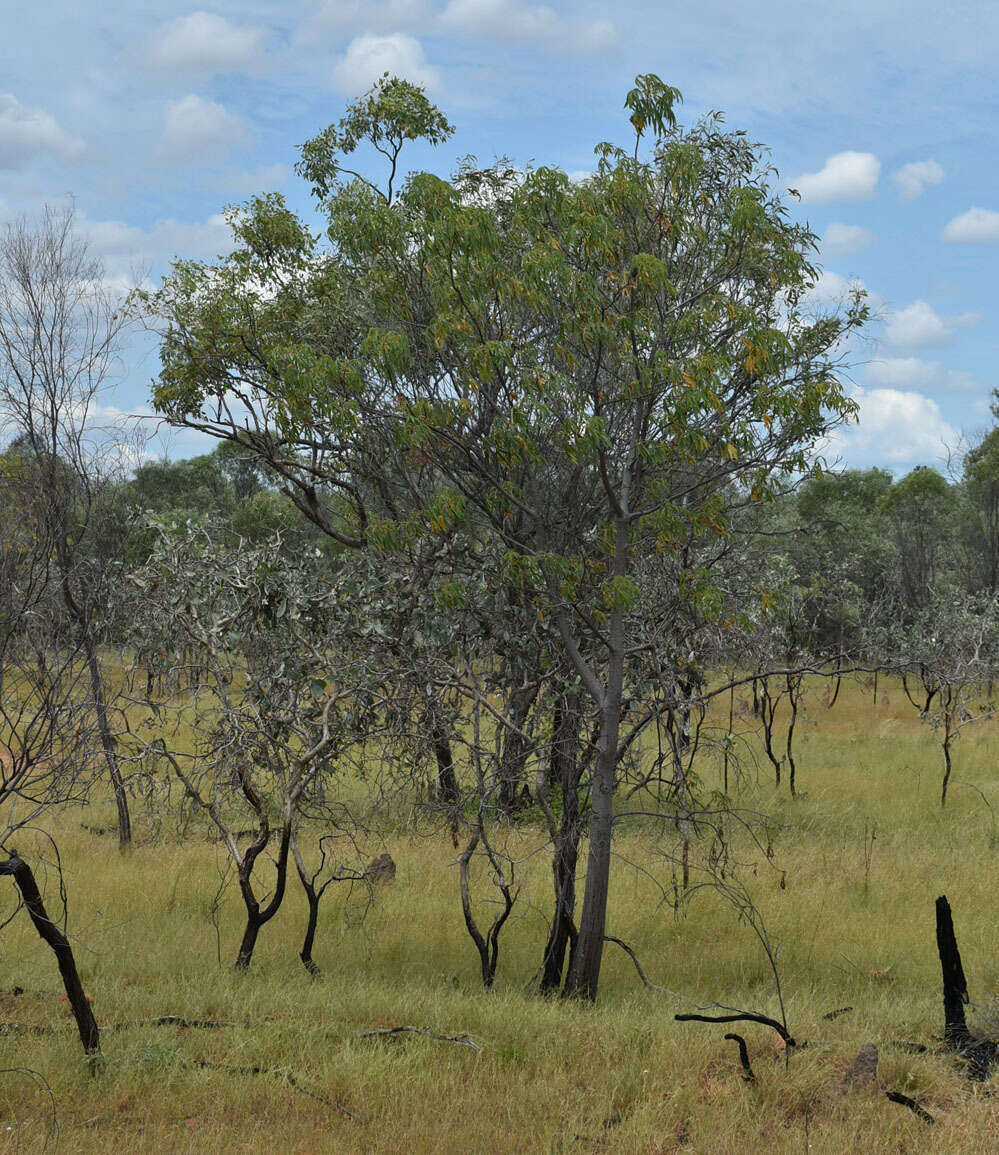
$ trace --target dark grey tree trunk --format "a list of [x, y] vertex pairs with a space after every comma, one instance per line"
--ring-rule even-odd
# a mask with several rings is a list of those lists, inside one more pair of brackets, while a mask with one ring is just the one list
[[259, 917], [259, 906], [255, 901], [247, 902], [248, 918], [234, 968], [240, 970], [248, 969], [260, 930], [263, 924]]
[[761, 678], [759, 683], [761, 688], [759, 697], [760, 705], [760, 716], [763, 727], [763, 735], [765, 752], [775, 771], [775, 783], [778, 787], [781, 782], [781, 762], [776, 756], [773, 746], [773, 733], [777, 706], [780, 695], [770, 696], [767, 678]]
[[99, 1030], [90, 1005], [83, 988], [69, 941], [47, 913], [37, 883], [29, 866], [12, 849], [6, 861], [0, 861], [0, 875], [11, 876], [20, 893], [26, 909], [39, 935], [50, 947], [55, 955], [69, 1003], [73, 1012], [82, 1044], [87, 1054], [94, 1054], [100, 1051]]
[[314, 976], [320, 974], [319, 969], [312, 956], [317, 928], [320, 901], [325, 888], [316, 886], [314, 877], [310, 877], [307, 871], [297, 843], [297, 839], [293, 839], [291, 848], [297, 871], [308, 905], [307, 926], [300, 954], [301, 960], [306, 970]]
[[300, 955], [303, 964], [308, 973], [318, 977], [320, 971], [312, 956], [318, 922], [319, 897], [314, 887], [308, 886], [303, 882], [308, 904], [308, 916], [307, 927]]
[[[829, 709], [834, 706], [838, 698], [842, 682], [841, 661], [841, 657], [837, 654], [836, 665], [836, 679], [834, 692], [828, 704]], [[840, 649], [842, 649], [842, 634], [840, 640]]]
[[277, 912], [283, 900], [286, 884], [291, 832], [290, 821], [286, 821], [282, 829], [277, 861], [275, 886], [271, 899], [265, 907], [261, 908], [253, 892], [252, 875], [256, 860], [266, 846], [269, 836], [269, 828], [264, 826], [256, 840], [247, 851], [238, 870], [239, 884], [247, 914], [247, 920], [234, 968], [241, 971], [248, 969], [260, 930]]
[[945, 1025], [945, 1040], [949, 1047], [960, 1049], [972, 1039], [965, 1020], [964, 1006], [968, 1001], [968, 990], [954, 930], [951, 910], [946, 896], [940, 896], [936, 901], [936, 931], [938, 950], [942, 970]]

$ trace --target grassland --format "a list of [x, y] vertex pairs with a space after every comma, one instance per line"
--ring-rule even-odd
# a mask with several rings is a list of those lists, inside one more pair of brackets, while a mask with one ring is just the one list
[[[497, 986], [484, 993], [460, 913], [454, 850], [449, 839], [392, 831], [383, 838], [399, 869], [361, 924], [345, 894], [329, 899], [315, 953], [323, 976], [312, 980], [297, 961], [305, 908], [294, 888], [277, 918], [265, 927], [249, 974], [230, 969], [240, 928], [238, 895], [230, 891], [220, 910], [221, 962], [210, 912], [218, 884], [219, 847], [165, 836], [120, 855], [113, 843], [80, 827], [100, 823], [99, 808], [66, 810], [50, 823], [62, 857], [75, 950], [103, 1033], [104, 1067], [95, 1077], [82, 1062], [51, 957], [22, 913], [0, 935], [0, 1024], [57, 1029], [56, 1033], [0, 1033], [0, 1067], [34, 1069], [54, 1094], [58, 1131], [51, 1135], [49, 1097], [26, 1073], [0, 1075], [0, 1151], [131, 1152], [618, 1152], [965, 1152], [999, 1150], [999, 1100], [937, 1052], [943, 1012], [934, 933], [934, 898], [946, 892], [952, 904], [976, 1022], [999, 1021], [999, 925], [996, 890], [999, 832], [986, 800], [999, 806], [999, 744], [995, 724], [967, 730], [957, 746], [955, 780], [946, 812], [939, 807], [940, 751], [897, 687], [875, 703], [868, 688], [848, 684], [831, 711], [813, 690], [798, 749], [800, 798], [776, 791], [764, 763], [739, 783], [737, 803], [773, 815], [775, 861], [743, 875], [776, 943], [790, 1029], [810, 1046], [781, 1062], [771, 1030], [745, 1026], [757, 1083], [744, 1083], [725, 1027], [674, 1023], [673, 1014], [715, 1001], [775, 1014], [777, 1009], [768, 963], [751, 931], [713, 891], [703, 891], [678, 914], [644, 872], [665, 873], [646, 832], [624, 833], [615, 869], [609, 931], [631, 943], [660, 992], [643, 987], [625, 954], [608, 945], [597, 1006], [538, 1000], [527, 993], [543, 944], [550, 883], [543, 854], [521, 865], [524, 894], [503, 938]], [[932, 1127], [878, 1095], [841, 1091], [839, 1080], [863, 1043], [881, 1045], [881, 1078], [918, 1101], [938, 1119]], [[363, 1036], [365, 1030], [398, 1024], [474, 1040], [481, 1050], [424, 1036]], [[212, 1030], [157, 1026], [109, 1028], [166, 1014], [232, 1024]], [[526, 851], [543, 841], [529, 826], [508, 835]], [[921, 1040], [931, 1052], [913, 1055], [887, 1046], [891, 1040]], [[19, 838], [21, 854], [44, 849], [30, 832]], [[848, 1004], [853, 1010], [829, 1022], [822, 1014]], [[58, 908], [56, 879], [49, 875], [48, 899]], [[5, 914], [14, 909], [12, 888], [1, 895]]]

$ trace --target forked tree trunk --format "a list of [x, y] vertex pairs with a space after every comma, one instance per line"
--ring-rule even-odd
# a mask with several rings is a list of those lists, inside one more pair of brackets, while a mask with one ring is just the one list
[[[494, 983], [498, 961], [498, 946], [500, 933], [512, 910], [519, 891], [513, 888], [512, 879], [505, 876], [502, 865], [491, 850], [480, 818], [478, 827], [459, 859], [459, 873], [462, 908], [467, 930], [475, 945], [480, 957], [481, 973], [484, 987], [488, 990]], [[484, 935], [478, 926], [473, 913], [469, 874], [471, 860], [481, 841], [503, 900], [503, 909], [496, 914], [488, 931]]]
[[286, 821], [282, 830], [276, 866], [277, 875], [273, 894], [268, 904], [262, 908], [255, 897], [252, 886], [252, 874], [256, 860], [266, 845], [270, 831], [265, 827], [255, 843], [248, 849], [238, 870], [239, 884], [247, 914], [246, 924], [234, 968], [241, 971], [249, 967], [260, 930], [277, 912], [283, 900], [285, 891], [291, 832], [290, 821]]
[[[611, 617], [609, 633], [610, 649], [607, 671], [607, 680], [601, 704], [600, 735], [593, 773], [586, 882], [576, 947], [563, 990], [564, 996], [596, 999], [605, 938], [613, 827], [613, 799], [616, 780], [624, 673], [623, 611], [615, 611]], [[622, 553], [627, 542], [621, 542]]]
[[0, 875], [8, 875], [12, 877], [32, 921], [41, 938], [49, 945], [55, 955], [69, 1003], [74, 1015], [84, 1051], [88, 1054], [97, 1054], [100, 1049], [99, 1030], [90, 1005], [83, 988], [69, 941], [48, 915], [33, 873], [28, 865], [12, 849], [6, 861], [0, 861]]
[[568, 973], [563, 994], [568, 997], [583, 997], [596, 1000], [603, 951], [609, 884], [613, 820], [613, 798], [617, 759], [617, 727], [614, 720], [606, 724], [593, 775], [586, 882], [575, 954]]

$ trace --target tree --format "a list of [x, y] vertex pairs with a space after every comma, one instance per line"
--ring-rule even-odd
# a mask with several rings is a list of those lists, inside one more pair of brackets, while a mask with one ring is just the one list
[[999, 428], [994, 428], [966, 453], [963, 464], [963, 495], [971, 511], [972, 536], [969, 545], [972, 579], [976, 584], [994, 594], [999, 590]]
[[924, 704], [910, 699], [920, 710], [921, 719], [931, 725], [938, 737], [943, 763], [940, 806], [945, 807], [953, 769], [952, 745], [966, 726], [991, 718], [996, 712], [990, 689], [999, 667], [999, 604], [994, 594], [970, 593], [955, 587], [935, 589], [927, 605], [906, 622], [898, 623], [883, 633], [884, 640], [880, 643], [886, 663], [902, 669], [917, 670], [927, 691]]
[[895, 484], [882, 500], [881, 507], [893, 527], [899, 567], [898, 581], [904, 606], [910, 611], [923, 609], [929, 604], [941, 559], [953, 533], [953, 519], [956, 506], [955, 497], [945, 479], [933, 468], [919, 466]]
[[883, 502], [892, 486], [891, 474], [876, 468], [828, 473], [806, 480], [796, 493], [793, 503], [795, 516], [786, 528], [795, 530], [785, 537], [785, 550], [800, 586], [806, 592], [812, 649], [841, 652], [855, 647], [859, 639], [859, 629], [868, 613], [892, 592], [896, 583], [892, 536], [883, 511]]
[[[234, 966], [248, 969], [261, 929], [278, 913], [285, 895], [290, 860], [294, 862], [309, 900], [310, 924], [303, 960], [310, 969], [318, 901], [325, 887], [307, 872], [298, 839], [305, 813], [339, 829], [349, 827], [349, 809], [335, 804], [336, 767], [379, 706], [364, 649], [353, 647], [348, 611], [355, 606], [372, 607], [373, 597], [363, 598], [364, 574], [345, 572], [332, 582], [313, 551], [288, 561], [286, 542], [278, 535], [260, 545], [240, 542], [232, 547], [214, 540], [209, 528], [192, 526], [173, 535], [162, 533], [147, 567], [133, 575], [131, 596], [141, 604], [133, 614], [133, 639], [143, 650], [172, 638], [174, 661], [190, 662], [195, 675], [182, 690], [177, 679], [165, 679], [166, 691], [148, 693], [147, 755], [166, 761], [191, 804], [215, 827], [232, 860], [247, 918]], [[264, 870], [273, 836], [278, 839], [267, 901], [261, 898]], [[249, 845], [239, 845], [246, 821], [253, 823]], [[363, 877], [356, 868], [338, 877]], [[328, 839], [321, 858], [326, 865]]]
[[73, 211], [46, 208], [37, 226], [24, 219], [8, 225], [0, 245], [0, 422], [16, 434], [15, 450], [24, 479], [31, 482], [32, 493], [26, 504], [39, 524], [43, 524], [52, 550], [52, 588], [85, 659], [101, 751], [116, 802], [121, 847], [132, 841], [129, 808], [119, 760], [109, 685], [101, 666], [100, 644], [107, 635], [107, 597], [113, 578], [115, 549], [124, 529], [117, 511], [112, 511], [108, 499], [121, 466], [121, 435], [101, 429], [95, 420], [100, 396], [116, 367], [125, 320], [105, 282], [102, 269], [74, 228]]
[[9, 451], [0, 457], [0, 805], [7, 815], [3, 838], [30, 824], [52, 806], [83, 794], [87, 778], [84, 753], [94, 720], [80, 687], [87, 677], [79, 640], [59, 614], [60, 604], [53, 596], [50, 568], [54, 544], [50, 527], [39, 508], [37, 479], [20, 456]]
[[[556, 169], [463, 168], [449, 181], [428, 173], [409, 174], [398, 193], [395, 146], [385, 191], [363, 178], [347, 182], [338, 152], [366, 136], [377, 149], [386, 96], [411, 104], [411, 123], [447, 132], [414, 88], [382, 81], [340, 124], [304, 148], [302, 171], [317, 192], [328, 225], [325, 249], [276, 198], [257, 199], [232, 218], [242, 247], [220, 266], [181, 265], [148, 305], [168, 321], [155, 403], [169, 419], [235, 441], [261, 454], [285, 480], [299, 507], [345, 546], [460, 537], [475, 543], [466, 558], [496, 574], [552, 628], [560, 658], [594, 711], [587, 875], [582, 912], [564, 993], [596, 997], [605, 932], [616, 790], [621, 763], [652, 718], [689, 697], [700, 676], [681, 624], [711, 615], [720, 600], [701, 561], [710, 542], [724, 539], [743, 508], [770, 495], [775, 475], [811, 469], [814, 442], [853, 410], [836, 377], [836, 351], [867, 314], [859, 296], [844, 313], [807, 317], [800, 303], [817, 274], [809, 259], [815, 236], [792, 222], [773, 192], [765, 156], [743, 134], [723, 132], [716, 116], [684, 130], [674, 118], [678, 92], [645, 75], [628, 96], [634, 147], [599, 144], [593, 177], [575, 185]], [[641, 688], [655, 684], [654, 700], [643, 709]]]
[[0, 876], [10, 876], [36, 929], [55, 956], [86, 1054], [99, 1053], [99, 1031], [81, 982], [65, 927], [65, 906], [61, 920], [50, 915], [30, 864], [11, 844], [18, 832], [33, 829], [50, 808], [83, 798], [90, 781], [85, 753], [90, 747], [94, 718], [84, 691], [87, 667], [81, 659], [81, 642], [60, 615], [60, 600], [53, 597], [50, 569], [53, 550], [52, 527], [40, 507], [38, 484], [30, 464], [16, 450], [0, 455], [0, 809], [6, 817], [0, 824]]

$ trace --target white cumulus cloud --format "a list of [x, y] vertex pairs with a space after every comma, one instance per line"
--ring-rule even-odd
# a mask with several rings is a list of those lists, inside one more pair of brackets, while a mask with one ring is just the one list
[[216, 102], [192, 94], [167, 104], [161, 137], [157, 151], [158, 159], [168, 163], [189, 163], [221, 160], [234, 148], [242, 147], [249, 142], [249, 134], [243, 121]]
[[999, 212], [975, 207], [952, 219], [943, 230], [941, 239], [951, 242], [976, 243], [987, 242], [999, 242]]
[[411, 30], [425, 26], [429, 17], [428, 0], [347, 0], [322, 0], [307, 28], [317, 28], [333, 34], [363, 30], [368, 33], [384, 33]]
[[868, 290], [863, 281], [856, 279], [849, 280], [841, 275], [829, 270], [823, 270], [819, 274], [814, 284], [803, 297], [802, 304], [804, 308], [820, 308], [848, 303], [853, 294], [858, 291], [866, 293], [868, 304], [876, 304], [879, 300]]
[[921, 299], [904, 308], [894, 311], [889, 315], [884, 333], [885, 342], [895, 346], [914, 348], [941, 344], [949, 341], [957, 329], [973, 326], [981, 320], [979, 314], [969, 313], [944, 318], [938, 315], [928, 303]]
[[859, 251], [871, 245], [876, 237], [871, 231], [862, 227], [834, 222], [829, 224], [821, 238], [821, 250], [824, 257], [833, 259]]
[[17, 169], [36, 156], [47, 155], [63, 162], [77, 160], [84, 150], [83, 140], [63, 130], [51, 114], [41, 109], [24, 105], [12, 93], [0, 93], [0, 169]]
[[219, 213], [202, 222], [185, 222], [170, 218], [157, 221], [151, 229], [145, 230], [118, 220], [83, 222], [83, 228], [91, 251], [113, 267], [119, 267], [126, 263], [131, 265], [150, 264], [171, 260], [176, 257], [193, 259], [213, 257], [231, 248], [233, 237], [225, 220]]
[[947, 447], [957, 444], [960, 435], [945, 420], [936, 401], [919, 392], [892, 388], [876, 388], [856, 387], [852, 395], [859, 407], [858, 423], [835, 432], [824, 452], [837, 452], [852, 466], [880, 465], [906, 469], [918, 464], [936, 464], [947, 456]]
[[279, 162], [274, 164], [261, 166], [250, 170], [236, 170], [218, 173], [211, 178], [212, 187], [226, 194], [244, 197], [275, 190], [285, 185], [290, 177], [290, 169], [285, 165]]
[[806, 203], [817, 203], [870, 199], [875, 193], [880, 174], [880, 161], [874, 154], [852, 151], [845, 151], [828, 157], [822, 169], [818, 172], [800, 174], [792, 183]]
[[335, 65], [332, 75], [333, 86], [345, 96], [355, 97], [365, 91], [385, 72], [423, 86], [430, 92], [438, 91], [442, 87], [438, 70], [427, 63], [422, 46], [414, 37], [400, 33], [382, 36], [367, 34], [357, 37], [350, 42], [344, 55]]
[[616, 29], [608, 19], [576, 20], [567, 19], [547, 5], [534, 5], [515, 0], [451, 0], [439, 18], [445, 29], [478, 39], [522, 43], [549, 51], [598, 52], [608, 48], [617, 38]]
[[928, 186], [939, 184], [944, 179], [945, 173], [943, 167], [934, 160], [907, 163], [892, 174], [892, 179], [896, 186], [901, 200], [910, 201], [919, 198]]
[[932, 391], [943, 389], [950, 391], [964, 391], [982, 388], [974, 375], [966, 371], [949, 369], [937, 361], [926, 361], [912, 357], [878, 359], [868, 364], [864, 371], [864, 378], [867, 385], [906, 391]]
[[198, 11], [169, 22], [157, 29], [149, 41], [148, 60], [155, 68], [174, 73], [211, 75], [217, 73], [235, 72], [251, 69], [261, 61], [264, 49], [264, 32], [260, 29], [236, 25], [213, 13]]

